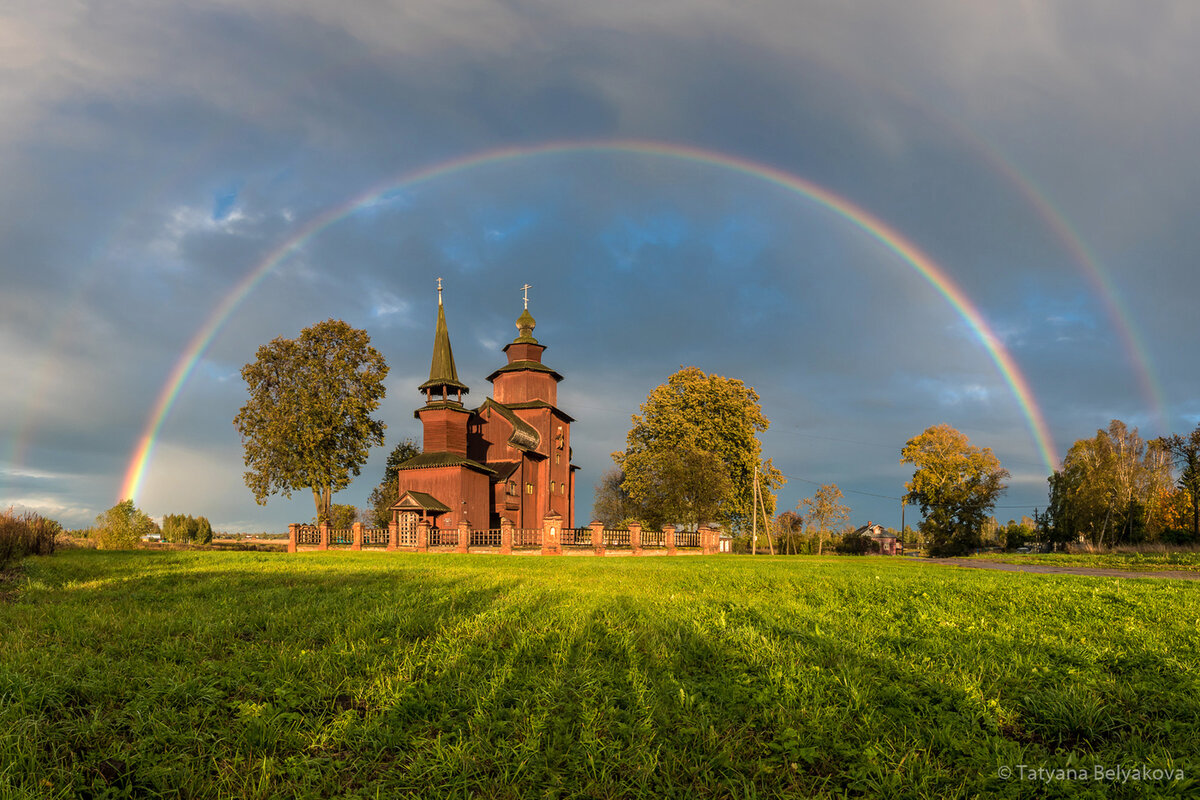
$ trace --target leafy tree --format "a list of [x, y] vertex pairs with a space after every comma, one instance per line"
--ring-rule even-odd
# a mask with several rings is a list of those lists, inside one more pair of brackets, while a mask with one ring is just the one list
[[[694, 530], [700, 523], [706, 523], [716, 520], [722, 505], [728, 502], [732, 494], [732, 485], [720, 459], [714, 454], [686, 445], [666, 450], [655, 450], [642, 453], [636, 462], [639, 471], [635, 483], [640, 509], [638, 516], [649, 527], [656, 529], [667, 523], [681, 523]], [[627, 475], [625, 485], [629, 485], [632, 479]]]
[[400, 464], [420, 454], [421, 450], [414, 440], [406, 438], [397, 443], [387, 458], [383, 479], [368, 497], [367, 521], [376, 527], [385, 528], [391, 521], [390, 509], [399, 499], [398, 473]]
[[92, 532], [92, 537], [97, 543], [98, 549], [132, 549], [137, 547], [140, 540], [144, 536], [159, 532], [159, 528], [148, 515], [136, 507], [131, 498], [118, 503], [96, 518], [95, 527]]
[[845, 525], [850, 515], [850, 508], [841, 502], [845, 497], [836, 484], [828, 484], [820, 487], [813, 497], [803, 499], [797, 506], [798, 510], [803, 509], [807, 526], [818, 542], [818, 555], [823, 554], [823, 544], [835, 528]]
[[382, 444], [385, 424], [369, 417], [386, 393], [383, 381], [388, 371], [382, 355], [370, 346], [367, 333], [332, 318], [303, 330], [297, 340], [278, 338], [257, 350], [256, 360], [241, 370], [251, 396], [234, 419], [245, 447], [246, 483], [261, 506], [276, 491], [290, 497], [293, 490], [311, 489], [319, 521], [329, 519], [332, 494], [344, 488], [358, 475], [372, 445]]
[[625, 476], [621, 470], [614, 468], [605, 472], [596, 486], [594, 492], [593, 518], [603, 523], [607, 529], [620, 527], [628, 519], [641, 519], [641, 509], [623, 488]]
[[998, 540], [1001, 547], [1006, 550], [1015, 550], [1035, 539], [1037, 533], [1035, 524], [1027, 518], [1023, 518], [1021, 522], [1010, 520], [1007, 525], [998, 529]]
[[166, 514], [163, 518], [161, 529], [163, 541], [173, 543], [188, 543], [194, 538], [194, 530], [197, 526], [196, 521], [188, 515]]
[[794, 554], [803, 552], [803, 538], [804, 518], [793, 511], [786, 511], [776, 516], [776, 527], [779, 533], [780, 547], [780, 553]]
[[1190, 520], [1193, 539], [1200, 540], [1200, 423], [1195, 429], [1185, 436], [1174, 434], [1161, 440], [1162, 445], [1170, 455], [1180, 473], [1177, 483], [1179, 489], [1185, 493], [1190, 505]]
[[1160, 442], [1147, 442], [1140, 437], [1136, 428], [1130, 429], [1121, 421], [1114, 419], [1106, 430], [1098, 430], [1094, 438], [1077, 440], [1065, 456], [1062, 467], [1050, 477], [1050, 527], [1059, 541], [1068, 542], [1086, 538], [1096, 545], [1137, 542], [1147, 538], [1157, 538], [1165, 526], [1170, 484], [1170, 454]]
[[197, 529], [193, 538], [193, 543], [205, 545], [211, 544], [213, 537], [213, 529], [208, 519], [203, 516], [197, 517]]
[[[641, 415], [633, 415], [625, 451], [612, 454], [625, 476], [623, 487], [632, 499], [644, 508], [664, 496], [665, 488], [655, 485], [656, 476], [670, 474], [682, 464], [706, 470], [713, 481], [718, 473], [729, 480], [730, 494], [719, 501], [714, 520], [731, 529], [748, 528], [753, 506], [753, 481], [756, 467], [767, 516], [774, 514], [775, 496], [771, 490], [786, 481], [770, 460], [761, 463], [761, 445], [756, 434], [767, 429], [770, 423], [761, 412], [758, 394], [739, 380], [710, 375], [695, 367], [686, 367], [671, 375], [666, 383], [655, 388], [641, 406]], [[665, 452], [690, 451], [681, 461], [662, 460]], [[665, 517], [679, 510], [663, 509]], [[695, 453], [712, 454], [707, 460]]]
[[338, 529], [350, 528], [355, 522], [358, 516], [358, 511], [355, 506], [348, 504], [332, 504], [330, 513], [329, 522], [331, 528]]
[[901, 462], [915, 465], [914, 477], [907, 484], [906, 500], [919, 506], [924, 518], [921, 524], [930, 555], [937, 557], [962, 555], [979, 546], [980, 532], [997, 499], [1007, 489], [1003, 481], [1010, 476], [989, 448], [980, 449], [970, 445], [967, 437], [949, 425], [943, 424], [931, 427], [907, 442], [901, 453]]

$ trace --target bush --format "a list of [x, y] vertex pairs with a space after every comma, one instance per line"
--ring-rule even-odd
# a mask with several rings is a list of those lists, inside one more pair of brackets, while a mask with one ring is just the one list
[[835, 546], [836, 552], [847, 555], [865, 555], [874, 549], [874, 542], [871, 537], [863, 533], [859, 533], [854, 530], [843, 535]]
[[50, 555], [55, 551], [57, 535], [63, 531], [61, 525], [57, 522], [30, 511], [16, 512], [10, 507], [7, 511], [0, 513], [0, 569], [4, 569], [28, 555]]
[[132, 500], [128, 499], [117, 504], [96, 518], [96, 526], [92, 532], [92, 537], [96, 542], [99, 549], [132, 549], [138, 546], [142, 537], [159, 531], [158, 526], [143, 512], [134, 505]]

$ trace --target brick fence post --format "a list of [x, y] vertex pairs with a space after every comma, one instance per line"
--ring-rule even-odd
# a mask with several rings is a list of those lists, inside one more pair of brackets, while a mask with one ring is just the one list
[[430, 525], [426, 519], [422, 518], [417, 525], [417, 533], [416, 550], [420, 552], [424, 552], [428, 550], [428, 546], [430, 529]]
[[554, 511], [550, 511], [544, 518], [543, 524], [542, 547], [542, 555], [561, 555], [561, 516]]
[[712, 528], [705, 524], [700, 526], [701, 542], [703, 555], [711, 555], [716, 553], [718, 548], [717, 534], [716, 529]]
[[296, 523], [290, 523], [288, 527], [288, 540], [287, 553], [296, 553], [298, 545], [298, 528], [300, 526]]
[[363, 524], [360, 522], [354, 522], [352, 525], [352, 539], [351, 550], [362, 550], [363, 540]]
[[674, 525], [663, 525], [663, 540], [667, 555], [672, 556], [677, 555], [676, 544], [676, 530]]
[[458, 539], [456, 548], [456, 552], [461, 553], [465, 553], [469, 552], [469, 548], [471, 537], [471, 527], [468, 521], [464, 518], [459, 520], [458, 527]]
[[329, 550], [330, 530], [328, 522], [322, 522], [319, 526], [320, 539], [318, 547], [319, 550]]
[[640, 523], [636, 522], [629, 523], [630, 546], [632, 555], [636, 556], [642, 554], [641, 527]]
[[514, 528], [512, 521], [505, 517], [501, 517], [501, 537], [500, 554], [509, 555], [512, 553]]
[[387, 524], [388, 535], [387, 550], [396, 550], [398, 546], [399, 532], [399, 523], [393, 519]]
[[604, 557], [605, 551], [604, 539], [603, 534], [604, 524], [598, 521], [594, 521], [590, 523], [592, 542], [595, 555]]

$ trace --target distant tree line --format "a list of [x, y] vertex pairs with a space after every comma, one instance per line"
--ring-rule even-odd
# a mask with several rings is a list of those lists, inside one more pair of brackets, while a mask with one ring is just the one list
[[190, 515], [176, 514], [169, 514], [164, 516], [161, 526], [161, 533], [163, 541], [174, 543], [208, 544], [212, 543], [213, 533], [211, 525], [206, 517], [194, 517]]
[[1173, 544], [1200, 543], [1200, 424], [1191, 433], [1146, 440], [1120, 420], [1113, 420], [1107, 429], [1098, 430], [1093, 438], [1077, 440], [1065, 456], [1062, 467], [1049, 477], [1049, 506], [1037, 519], [1041, 540], [1053, 547], [1085, 542], [1097, 548], [1157, 542]]

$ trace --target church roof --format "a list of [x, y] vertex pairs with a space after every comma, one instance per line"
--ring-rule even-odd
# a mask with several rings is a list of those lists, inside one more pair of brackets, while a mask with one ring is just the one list
[[469, 391], [468, 387], [459, 381], [454, 360], [439, 288], [439, 297], [438, 314], [429, 379], [418, 388], [422, 391], [428, 389], [445, 387], [457, 389], [465, 393]]
[[432, 512], [448, 512], [450, 508], [430, 494], [423, 492], [409, 490], [404, 493], [396, 503], [388, 509], [409, 509], [416, 508]]
[[458, 454], [442, 451], [435, 451], [420, 454], [397, 465], [397, 471], [434, 467], [463, 466], [489, 474], [494, 473], [492, 469], [478, 462]]
[[488, 397], [475, 413], [480, 414], [488, 409], [493, 409], [512, 425], [513, 432], [509, 437], [508, 442], [511, 446], [524, 451], [536, 449], [540, 442], [540, 435], [534, 427], [523, 420], [504, 405]]
[[548, 402], [541, 400], [532, 400], [521, 402], [511, 402], [505, 404], [506, 408], [513, 410], [517, 409], [546, 408], [556, 413], [568, 422], [574, 422], [575, 419]]
[[503, 373], [521, 371], [533, 371], [547, 373], [557, 381], [561, 381], [563, 379], [561, 375], [551, 368], [538, 361], [526, 360], [518, 360], [505, 365], [497, 369], [487, 377], [487, 381], [493, 381], [498, 376]]
[[506, 481], [520, 466], [520, 462], [490, 462], [489, 465], [495, 472], [497, 481]]

